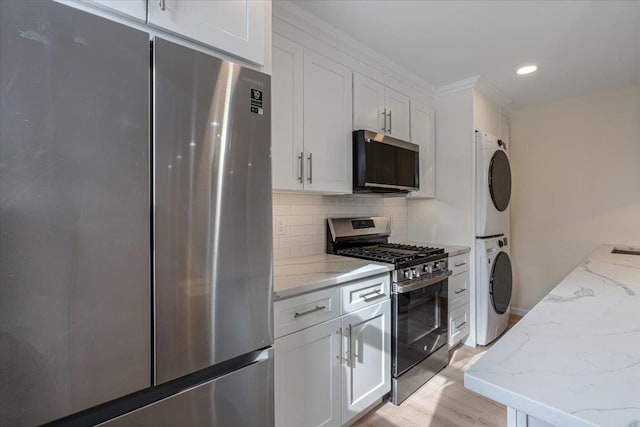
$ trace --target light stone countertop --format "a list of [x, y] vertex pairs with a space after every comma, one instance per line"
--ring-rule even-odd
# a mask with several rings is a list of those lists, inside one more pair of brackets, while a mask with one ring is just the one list
[[440, 248], [444, 248], [450, 258], [451, 257], [470, 252], [471, 248], [466, 246], [447, 245], [436, 243], [429, 243], [412, 241], [402, 242], [405, 244], [423, 246], [428, 246]]
[[288, 258], [274, 262], [274, 299], [278, 300], [360, 279], [392, 271], [393, 265], [328, 254]]
[[557, 426], [613, 426], [640, 427], [640, 255], [611, 254], [614, 245], [602, 245], [579, 265], [519, 322], [490, 348], [465, 374], [465, 387], [512, 408]]

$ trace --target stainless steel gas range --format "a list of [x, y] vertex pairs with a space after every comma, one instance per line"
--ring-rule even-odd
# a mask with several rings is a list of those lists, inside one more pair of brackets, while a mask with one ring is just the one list
[[388, 217], [361, 217], [357, 218], [328, 218], [327, 252], [334, 254], [393, 264], [395, 268], [392, 273], [392, 364], [391, 369], [392, 381], [391, 402], [398, 405], [448, 364], [447, 330], [448, 304], [448, 276], [452, 275], [448, 267], [448, 254], [441, 248], [388, 243], [390, 232], [390, 221]]

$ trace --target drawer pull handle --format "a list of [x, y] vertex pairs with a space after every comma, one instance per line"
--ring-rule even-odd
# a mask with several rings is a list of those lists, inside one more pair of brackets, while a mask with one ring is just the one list
[[459, 289], [453, 292], [456, 294], [459, 294], [467, 290], [465, 289], [467, 288], [461, 288], [463, 289]]
[[316, 306], [315, 308], [308, 310], [304, 312], [298, 313], [300, 312], [295, 312], [294, 317], [295, 318], [303, 317], [303, 316], [311, 314], [315, 312], [321, 311], [327, 308], [325, 307], [327, 306]]
[[368, 293], [364, 294], [360, 294], [359, 297], [365, 300], [365, 302], [366, 302], [385, 296], [386, 294], [379, 289], [376, 289], [375, 291]]
[[463, 266], [467, 264], [466, 261], [465, 262], [457, 263], [455, 263], [455, 267], [459, 267]]
[[459, 330], [463, 328], [467, 323], [466, 321], [462, 323], [456, 327], [456, 330]]

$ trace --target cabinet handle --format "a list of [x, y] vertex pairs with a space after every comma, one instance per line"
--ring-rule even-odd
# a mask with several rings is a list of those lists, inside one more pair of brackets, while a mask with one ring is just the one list
[[300, 174], [298, 178], [299, 182], [302, 183], [303, 183], [304, 171], [304, 154], [302, 151], [298, 157], [300, 164]]
[[167, 0], [159, 0], [159, 4], [160, 8], [161, 11], [165, 11], [166, 10], [166, 6], [165, 1]]
[[392, 129], [392, 112], [390, 109], [388, 113], [389, 119], [389, 124], [388, 133], [390, 133], [391, 135]]
[[308, 180], [311, 185], [312, 181], [312, 153], [309, 153], [308, 159], [309, 161], [309, 176]]
[[466, 321], [462, 323], [456, 327], [456, 330], [459, 330], [464, 327], [467, 323]]
[[365, 294], [361, 294], [358, 296], [366, 301], [364, 302], [368, 302], [375, 299], [385, 296], [386, 294], [379, 289], [375, 289], [377, 290]]
[[458, 294], [463, 292], [466, 291], [466, 288], [464, 288], [454, 291], [455, 294]]
[[382, 115], [383, 117], [383, 123], [382, 131], [386, 133], [386, 122], [387, 112], [386, 107], [383, 111]]
[[464, 262], [454, 264], [455, 267], [460, 267], [464, 265], [466, 265], [466, 261]]
[[326, 306], [317, 306], [314, 308], [301, 313], [295, 312], [294, 314], [294, 318], [298, 318], [301, 317], [326, 309]]

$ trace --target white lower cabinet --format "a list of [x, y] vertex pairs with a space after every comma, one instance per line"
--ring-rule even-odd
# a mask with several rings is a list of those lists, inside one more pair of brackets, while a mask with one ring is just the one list
[[448, 345], [450, 349], [468, 336], [470, 330], [469, 311], [469, 253], [449, 257], [449, 267], [453, 273], [448, 279], [448, 307], [449, 311], [448, 340]]
[[276, 426], [341, 426], [341, 395], [335, 391], [340, 386], [341, 370], [340, 350], [341, 319], [337, 318], [275, 340], [275, 412]]
[[342, 318], [343, 340], [344, 345], [342, 371], [342, 423], [346, 423], [358, 415], [378, 400], [390, 390], [390, 301], [386, 302], [346, 315]]
[[[390, 362], [391, 344], [390, 298], [390, 278], [388, 273], [332, 288], [278, 301], [274, 305], [276, 330], [289, 333], [275, 339], [275, 418], [277, 427], [338, 426], [350, 423], [390, 391], [391, 366]], [[366, 306], [334, 303], [337, 294], [343, 298], [355, 289], [366, 296], [369, 302]], [[293, 318], [298, 319], [300, 328], [292, 332], [290, 326]], [[320, 323], [309, 325], [314, 316]], [[335, 316], [329, 320], [324, 317], [331, 313]], [[355, 311], [350, 310], [356, 307], [362, 307]], [[340, 312], [333, 309], [340, 306]]]

